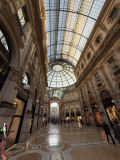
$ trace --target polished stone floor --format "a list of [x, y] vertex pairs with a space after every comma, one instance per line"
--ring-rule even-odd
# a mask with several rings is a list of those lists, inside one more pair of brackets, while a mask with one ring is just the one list
[[88, 160], [86, 159], [93, 160], [120, 160], [120, 145], [117, 141], [115, 146], [114, 144], [113, 146], [111, 140], [109, 144], [107, 143], [105, 134], [102, 128], [99, 128], [87, 126], [81, 126], [80, 122], [73, 122], [70, 124], [66, 124], [58, 125], [48, 124], [46, 128], [42, 128], [34, 134], [29, 136], [28, 140], [25, 142], [21, 144], [17, 144], [6, 150], [5, 155], [7, 157], [6, 160], [59, 160]]

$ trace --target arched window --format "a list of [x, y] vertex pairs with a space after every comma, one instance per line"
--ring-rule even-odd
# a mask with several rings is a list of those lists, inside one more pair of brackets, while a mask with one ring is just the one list
[[1, 42], [4, 46], [7, 51], [9, 51], [8, 45], [5, 37], [2, 31], [1, 30], [0, 28], [0, 40]]
[[12, 55], [11, 52], [11, 47], [10, 49], [11, 45], [9, 44], [8, 46], [8, 42], [10, 42], [9, 37], [6, 33], [2, 28], [0, 25], [0, 90], [1, 90], [4, 84], [4, 83], [6, 80], [10, 70], [10, 64]]
[[23, 75], [23, 82], [24, 84], [28, 84], [29, 80], [28, 82], [28, 77], [26, 73]]

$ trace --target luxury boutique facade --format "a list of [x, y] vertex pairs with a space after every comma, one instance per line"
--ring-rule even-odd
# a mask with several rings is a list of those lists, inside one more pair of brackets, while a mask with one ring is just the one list
[[[6, 122], [8, 133], [6, 143], [6, 149], [16, 143], [22, 143], [27, 140], [28, 136], [34, 133], [43, 127], [43, 122], [49, 122], [53, 119], [60, 120], [72, 120], [76, 123], [82, 119], [84, 125], [88, 125], [96, 127], [102, 127], [103, 122], [106, 121], [111, 128], [113, 128], [113, 123], [117, 122], [120, 123], [120, 0], [90, 0], [80, 1], [76, 0], [63, 2], [63, 0], [53, 1], [55, 0], [1, 0], [0, 3], [0, 129]], [[50, 107], [55, 101], [57, 104], [57, 109]]]

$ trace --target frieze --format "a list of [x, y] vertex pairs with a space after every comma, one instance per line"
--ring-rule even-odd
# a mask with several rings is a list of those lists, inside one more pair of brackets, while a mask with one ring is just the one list
[[104, 24], [100, 24], [100, 29], [103, 30], [107, 35], [109, 31]]
[[120, 11], [119, 11], [114, 19], [110, 18], [110, 16], [112, 13], [114, 9], [115, 8], [116, 8], [120, 9], [120, 3], [116, 3], [118, 4], [115, 4], [111, 10], [111, 11], [108, 16], [107, 21], [108, 24], [112, 23], [111, 24], [117, 19], [118, 19], [120, 15], [119, 16]]

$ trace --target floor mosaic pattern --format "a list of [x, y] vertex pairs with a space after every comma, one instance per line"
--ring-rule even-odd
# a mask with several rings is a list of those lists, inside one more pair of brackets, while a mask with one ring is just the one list
[[[119, 148], [120, 150], [120, 145], [117, 141], [116, 144], [117, 145], [113, 145], [111, 139], [109, 145], [106, 140], [106, 136], [102, 128], [93, 127], [87, 126], [81, 126], [79, 122], [74, 122], [70, 124], [54, 124], [48, 124], [46, 128], [41, 128], [41, 129], [37, 131], [37, 133], [29, 135], [28, 141], [27, 139], [23, 144], [19, 144], [15, 145], [9, 149], [5, 152], [6, 160], [88, 160], [86, 159], [93, 160], [118, 160], [120, 159], [120, 155]], [[114, 138], [113, 132], [112, 130], [111, 132]]]

